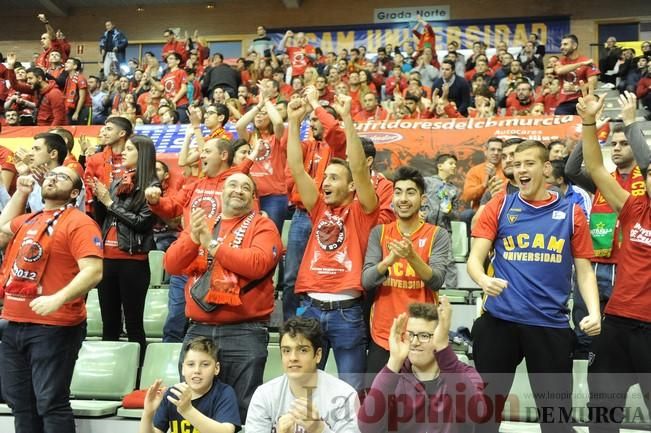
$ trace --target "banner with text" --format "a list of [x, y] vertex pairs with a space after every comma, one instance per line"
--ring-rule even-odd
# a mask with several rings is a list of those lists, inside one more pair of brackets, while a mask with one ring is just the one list
[[[465, 20], [437, 21], [431, 23], [436, 35], [436, 50], [447, 50], [447, 44], [452, 41], [457, 41], [462, 49], [471, 49], [474, 41], [482, 41], [489, 47], [495, 48], [498, 42], [505, 41], [510, 48], [524, 45], [530, 33], [538, 33], [540, 42], [546, 46], [547, 52], [559, 52], [562, 36], [570, 32], [570, 19], [566, 15], [557, 17], [517, 18], [494, 20]], [[293, 32], [304, 31], [311, 45], [320, 47], [324, 53], [331, 51], [338, 52], [343, 48], [350, 49], [354, 47], [366, 46], [369, 53], [375, 53], [377, 48], [391, 44], [395, 47], [404, 42], [413, 40], [411, 30], [416, 22], [406, 22], [348, 26], [309, 28], [293, 28]], [[285, 30], [274, 29], [269, 31], [269, 35], [277, 45], [282, 38]]]
[[[484, 161], [484, 144], [488, 138], [495, 136], [503, 138], [519, 137], [547, 142], [554, 140], [565, 140], [570, 148], [580, 139], [580, 119], [575, 116], [544, 116], [537, 117], [462, 118], [452, 119], [373, 121], [356, 124], [360, 136], [371, 138], [377, 147], [376, 168], [383, 172], [390, 172], [399, 166], [405, 164], [418, 168], [426, 174], [432, 174], [434, 170], [434, 158], [441, 153], [454, 153], [458, 158], [458, 173], [461, 180], [470, 167]], [[176, 157], [183, 143], [186, 125], [166, 126], [148, 125], [136, 127], [136, 133], [151, 137], [161, 158], [175, 165]], [[0, 144], [13, 150], [19, 147], [30, 147], [35, 134], [47, 131], [45, 127], [14, 127], [3, 129], [0, 139]], [[94, 143], [101, 127], [96, 126], [67, 127], [77, 137], [85, 134]], [[307, 121], [302, 126], [302, 137], [306, 138], [309, 133]], [[229, 124], [226, 128], [235, 134], [233, 125]], [[78, 153], [78, 144], [73, 152]], [[204, 129], [204, 135], [208, 135], [208, 131]]]

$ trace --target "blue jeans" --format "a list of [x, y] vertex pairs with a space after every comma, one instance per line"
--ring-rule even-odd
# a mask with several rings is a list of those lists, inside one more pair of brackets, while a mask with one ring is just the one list
[[[269, 340], [269, 335], [265, 324], [257, 322], [221, 325], [213, 325], [191, 322], [183, 343], [184, 348], [191, 339], [198, 337], [206, 337], [215, 342], [219, 350], [218, 358], [220, 365], [219, 379], [233, 387], [237, 396], [241, 419], [245, 420], [248, 407], [252, 396], [255, 391], [263, 382], [263, 377], [267, 356], [267, 347]], [[185, 354], [185, 349], [181, 354], [179, 362], [179, 371]]]
[[185, 305], [184, 288], [189, 277], [182, 275], [171, 275], [168, 294], [168, 315], [165, 322], [163, 330], [163, 342], [182, 342], [185, 332], [187, 321], [185, 314]]
[[350, 308], [328, 311], [324, 311], [312, 305], [310, 298], [306, 296], [301, 305], [305, 309], [302, 316], [308, 318], [315, 318], [319, 321], [324, 337], [322, 348], [322, 357], [318, 367], [324, 370], [331, 347], [333, 350], [339, 377], [358, 391], [362, 390], [364, 386], [364, 374], [366, 362], [367, 326], [363, 319], [363, 313], [361, 303]]
[[[588, 352], [592, 341], [592, 338], [579, 329], [579, 322], [588, 314], [587, 308], [578, 288], [575, 275], [573, 281], [573, 288], [574, 292], [573, 297], [572, 319], [578, 342], [577, 347], [577, 352]], [[605, 306], [611, 296], [612, 292], [616, 269], [616, 265], [612, 264], [596, 263], [593, 262], [592, 265], [596, 275], [597, 283], [599, 292], [600, 310], [603, 315]]]
[[296, 311], [300, 304], [300, 297], [295, 294], [294, 291], [297, 274], [302, 260], [312, 228], [312, 224], [307, 212], [297, 208], [294, 213], [289, 231], [287, 248], [284, 265], [282, 303], [283, 301], [283, 320], [285, 321], [296, 314]]
[[282, 233], [282, 228], [288, 212], [288, 199], [287, 195], [269, 195], [260, 197], [260, 209], [265, 212], [268, 216], [275, 224], [279, 233]]
[[74, 417], [69, 401], [70, 385], [75, 364], [81, 344], [86, 335], [86, 322], [72, 327], [41, 325], [26, 323], [10, 322], [4, 332], [0, 346], [2, 387], [3, 394], [14, 415], [15, 429], [17, 433], [75, 433]]

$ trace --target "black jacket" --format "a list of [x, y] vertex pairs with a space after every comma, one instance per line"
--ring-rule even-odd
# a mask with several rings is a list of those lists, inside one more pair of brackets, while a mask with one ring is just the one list
[[95, 210], [96, 220], [102, 230], [103, 242], [111, 226], [115, 224], [117, 229], [118, 248], [130, 254], [146, 253], [155, 248], [153, 229], [155, 218], [144, 198], [138, 206], [134, 201], [138, 191], [137, 186], [132, 194], [119, 196], [115, 193], [121, 180], [116, 180], [111, 185], [109, 190], [114, 203], [108, 208], [100, 202], [95, 200]]

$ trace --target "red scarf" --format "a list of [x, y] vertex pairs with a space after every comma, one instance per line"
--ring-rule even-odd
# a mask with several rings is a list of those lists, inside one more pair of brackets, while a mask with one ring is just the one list
[[51, 250], [51, 243], [57, 223], [64, 219], [73, 210], [73, 205], [66, 205], [49, 216], [40, 211], [34, 214], [23, 223], [13, 238], [8, 248], [4, 266], [1, 277], [2, 284], [0, 288], [0, 295], [4, 296], [4, 293], [29, 298], [34, 298], [40, 295], [44, 289], [40, 284]]
[[132, 193], [135, 189], [135, 185], [134, 181], [135, 179], [136, 173], [135, 169], [130, 169], [123, 173], [123, 174], [119, 184], [118, 185], [116, 191], [116, 195], [120, 196], [123, 195], [128, 195]]
[[[242, 305], [240, 297], [240, 288], [238, 275], [226, 269], [215, 259], [212, 270], [210, 289], [205, 298], [205, 301], [215, 304], [220, 304], [236, 306]], [[228, 233], [223, 236], [217, 235], [217, 239], [232, 248], [240, 248], [247, 232], [256, 214], [253, 210], [233, 225], [233, 229]], [[195, 281], [204, 273], [208, 270], [209, 265], [208, 261], [209, 252], [204, 248], [200, 246], [198, 254], [194, 261], [184, 270], [183, 274], [188, 275], [194, 275]], [[216, 220], [210, 229], [213, 230], [215, 225], [221, 220], [221, 214]]]
[[99, 180], [106, 185], [105, 186], [109, 187], [114, 179], [114, 171], [120, 173], [124, 171], [124, 166], [115, 167], [113, 163], [113, 153], [111, 147], [107, 145], [103, 151], [104, 161], [103, 174], [103, 178]]

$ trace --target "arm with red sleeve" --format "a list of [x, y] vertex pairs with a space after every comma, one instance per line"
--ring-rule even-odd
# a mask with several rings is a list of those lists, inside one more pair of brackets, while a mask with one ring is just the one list
[[382, 178], [378, 183], [376, 192], [378, 196], [380, 211], [378, 218], [377, 224], [386, 224], [395, 221], [396, 217], [392, 207], [393, 192], [393, 186], [392, 182], [385, 178]]
[[159, 200], [156, 204], [149, 203], [149, 207], [154, 214], [165, 219], [171, 219], [183, 215], [184, 208], [189, 205], [193, 193], [195, 189], [196, 182], [184, 184], [179, 190], [168, 196], [161, 196]]
[[16, 78], [15, 74], [13, 67], [7, 70], [8, 79], [10, 83], [12, 88], [21, 93], [24, 93], [32, 95], [34, 91], [31, 86], [27, 85], [26, 83], [18, 82]]
[[[245, 248], [233, 248], [225, 244], [221, 245], [217, 250], [215, 257], [224, 268], [248, 280], [253, 280], [261, 278], [268, 274], [276, 265], [279, 260], [282, 249], [282, 241], [274, 224], [267, 218], [258, 217], [250, 228], [251, 234], [251, 245]], [[172, 275], [181, 275], [197, 256], [200, 246], [192, 241], [189, 229], [185, 229], [177, 240], [168, 249], [164, 258], [164, 266], [166, 271]]]
[[332, 151], [332, 156], [343, 159], [346, 159], [346, 138], [345, 133], [339, 122], [326, 110], [320, 106], [314, 110], [324, 129], [323, 135], [326, 142]]

